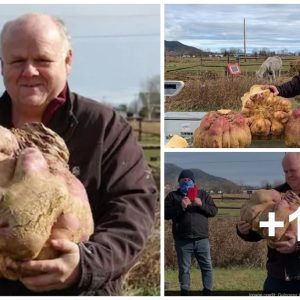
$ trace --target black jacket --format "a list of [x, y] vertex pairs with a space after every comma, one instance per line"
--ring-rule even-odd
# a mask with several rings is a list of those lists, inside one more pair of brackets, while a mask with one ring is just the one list
[[[300, 250], [294, 253], [286, 254], [281, 253], [272, 248], [268, 247], [267, 262], [267, 266], [268, 276], [275, 278], [283, 279], [288, 281], [291, 280], [300, 280]], [[262, 238], [258, 233], [251, 230], [248, 235], [244, 235], [240, 233], [237, 228], [237, 232], [240, 237], [246, 241], [251, 241], [253, 242], [261, 240]], [[289, 185], [286, 183], [274, 189], [280, 192], [285, 192], [291, 189]]]
[[[0, 278], [0, 295], [121, 295], [121, 279], [136, 261], [147, 240], [153, 226], [157, 194], [155, 183], [143, 155], [143, 152], [132, 132], [131, 125], [110, 107], [68, 91], [67, 102], [57, 110], [50, 121], [45, 125], [55, 131], [64, 139], [70, 152], [70, 171], [75, 169], [79, 179], [86, 188], [93, 215], [95, 226], [95, 231], [88, 242], [80, 244], [80, 256], [81, 276], [79, 282], [72, 287], [64, 290], [38, 294], [28, 290], [18, 281], [11, 281]], [[0, 99], [0, 126], [11, 127], [11, 100], [6, 92]]]
[[199, 191], [199, 197], [202, 202], [202, 206], [200, 207], [193, 203], [184, 210], [181, 205], [181, 202], [184, 196], [178, 190], [169, 193], [165, 200], [165, 219], [172, 219], [172, 228], [173, 236], [175, 240], [186, 239], [199, 239], [208, 237], [208, 217], [214, 217], [217, 213], [217, 208], [209, 194], [202, 190]]
[[300, 76], [298, 75], [291, 78], [293, 79], [277, 87], [280, 96], [288, 98], [294, 97], [298, 95], [300, 95]]

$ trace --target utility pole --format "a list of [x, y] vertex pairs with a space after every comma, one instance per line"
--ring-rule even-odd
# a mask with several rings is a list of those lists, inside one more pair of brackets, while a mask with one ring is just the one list
[[150, 92], [145, 93], [147, 94], [147, 101], [148, 115], [148, 120], [151, 120], [151, 112], [152, 114], [151, 110], [151, 106], [150, 102], [151, 94]]
[[246, 52], [247, 54], [246, 47], [246, 26], [245, 17], [244, 20], [244, 31], [243, 29], [244, 33], [244, 60], [246, 63]]

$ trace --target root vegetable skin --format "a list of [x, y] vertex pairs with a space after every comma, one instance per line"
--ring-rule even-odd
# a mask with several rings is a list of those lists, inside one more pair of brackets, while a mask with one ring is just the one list
[[299, 107], [294, 110], [287, 123], [285, 129], [285, 134], [284, 138], [286, 146], [291, 147], [300, 147], [300, 107]]
[[[20, 262], [33, 259], [44, 259], [55, 258], [58, 254], [50, 245], [50, 239], [63, 238], [76, 242], [87, 241], [94, 229], [93, 220], [86, 192], [83, 185], [68, 169], [66, 160], [69, 155], [66, 147], [61, 138], [41, 124], [33, 124], [33, 126], [27, 125], [23, 133], [21, 128], [11, 134], [14, 141], [18, 141], [18, 147], [8, 145], [7, 149], [2, 152], [7, 153], [0, 158], [0, 275], [13, 280], [20, 278], [20, 272], [13, 272], [5, 267], [6, 257]], [[30, 138], [30, 132], [35, 132], [34, 143]], [[36, 147], [24, 147], [25, 144]], [[4, 127], [0, 126], [0, 134]], [[22, 142], [20, 143], [20, 135]]]
[[[266, 190], [262, 189], [255, 192], [252, 196], [242, 207], [240, 212], [241, 220], [245, 221], [251, 224], [252, 230], [256, 231], [264, 238], [277, 241], [285, 239], [284, 234], [289, 231], [293, 233], [296, 237], [297, 231], [296, 220], [292, 222], [289, 221], [289, 215], [298, 209], [300, 203], [300, 199], [294, 192], [290, 191], [284, 193], [280, 193], [274, 190]], [[270, 237], [268, 234], [268, 228], [264, 228], [259, 226], [259, 221], [267, 221], [269, 217], [269, 212], [275, 212], [275, 217], [276, 221], [284, 221], [284, 227], [275, 228], [275, 237]]]
[[193, 135], [193, 146], [201, 148], [237, 148], [246, 147], [251, 144], [251, 135], [249, 127], [247, 124], [246, 120], [241, 113], [237, 113], [229, 110], [219, 110], [217, 111], [212, 111], [205, 115], [201, 122], [199, 127], [195, 131]]
[[263, 90], [260, 85], [255, 85], [251, 87], [249, 92], [245, 93], [241, 100], [242, 100], [242, 113], [246, 118], [251, 130], [252, 135], [256, 137], [281, 137], [284, 133], [284, 127], [288, 120], [291, 110], [291, 105], [290, 101], [284, 98], [279, 96], [275, 96], [269, 89]]

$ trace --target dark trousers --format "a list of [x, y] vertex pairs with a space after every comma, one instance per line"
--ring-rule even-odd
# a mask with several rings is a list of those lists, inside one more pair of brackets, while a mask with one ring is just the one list
[[273, 293], [300, 294], [300, 280], [286, 281], [282, 279], [273, 278], [268, 276], [265, 281], [263, 289], [264, 293]]

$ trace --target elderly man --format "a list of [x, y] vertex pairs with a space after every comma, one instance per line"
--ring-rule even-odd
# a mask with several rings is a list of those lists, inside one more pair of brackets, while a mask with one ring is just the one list
[[[27, 14], [5, 24], [1, 33], [1, 68], [6, 90], [0, 99], [0, 125], [7, 127], [21, 127], [28, 122], [42, 122], [61, 136], [65, 141], [70, 152], [70, 168], [83, 184], [86, 189], [94, 218], [95, 230], [89, 241], [78, 245], [66, 240], [53, 240], [52, 245], [60, 254], [57, 258], [49, 260], [29, 261], [22, 264], [23, 275], [18, 282], [0, 279], [0, 295], [121, 295], [120, 287], [122, 277], [136, 261], [145, 244], [153, 223], [156, 198], [156, 188], [150, 171], [128, 123], [111, 109], [97, 102], [71, 92], [67, 83], [67, 77], [70, 72], [72, 63], [72, 51], [67, 31], [62, 21], [44, 14]], [[16, 265], [9, 261], [6, 266], [13, 269]]]
[[[268, 275], [264, 284], [264, 291], [268, 293], [300, 293], [300, 246], [297, 241], [297, 237], [292, 233], [290, 232], [285, 234], [285, 240], [271, 243], [272, 248], [268, 247], [268, 254], [267, 267]], [[300, 152], [294, 153], [289, 152], [285, 155], [282, 162], [282, 167], [285, 174], [286, 183], [274, 189], [280, 192], [284, 192], [291, 190], [300, 196]], [[251, 225], [244, 221], [240, 221], [237, 226], [237, 234], [243, 239], [247, 241], [258, 241], [262, 239], [260, 235], [256, 232], [251, 230]]]
[[165, 218], [172, 221], [172, 227], [173, 237], [175, 241], [175, 248], [177, 255], [179, 274], [179, 280], [182, 297], [189, 295], [190, 283], [190, 268], [192, 255], [194, 254], [196, 258], [202, 274], [203, 291], [203, 295], [211, 295], [213, 286], [212, 266], [210, 252], [210, 247], [208, 237], [208, 217], [214, 217], [217, 213], [217, 208], [214, 203], [212, 197], [203, 190], [198, 191], [195, 182], [195, 178], [193, 172], [188, 169], [180, 173], [178, 178], [179, 186], [178, 190], [170, 192], [165, 199]]

